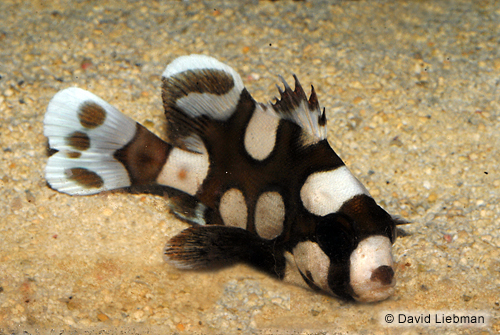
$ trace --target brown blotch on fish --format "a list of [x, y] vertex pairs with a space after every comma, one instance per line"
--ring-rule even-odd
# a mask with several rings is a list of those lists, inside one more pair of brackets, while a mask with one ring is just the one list
[[185, 180], [187, 176], [187, 171], [185, 169], [181, 169], [178, 173], [178, 178], [181, 180]]
[[75, 131], [67, 138], [66, 139], [67, 144], [77, 150], [84, 151], [90, 148], [90, 139], [87, 134], [84, 133], [79, 131]]
[[234, 81], [232, 76], [223, 70], [209, 69], [200, 69], [196, 70], [189, 70], [175, 75], [171, 77], [163, 78], [162, 94], [165, 108], [174, 106], [177, 100], [190, 94], [191, 93], [205, 93], [217, 95], [223, 95], [229, 92], [234, 86]]
[[66, 153], [66, 155], [68, 158], [75, 159], [79, 158], [81, 155], [81, 153], [80, 152], [70, 151]]
[[389, 285], [392, 283], [394, 276], [394, 271], [391, 266], [383, 265], [374, 270], [370, 278], [371, 281], [377, 281], [384, 285]]
[[82, 126], [88, 129], [92, 129], [96, 128], [104, 123], [106, 118], [106, 112], [103, 107], [93, 102], [85, 102], [80, 108], [80, 112], [78, 113], [78, 117], [80, 122]]
[[84, 168], [73, 168], [65, 170], [65, 173], [68, 179], [74, 181], [80, 185], [86, 188], [99, 188], [103, 186], [104, 182], [102, 178], [97, 174]]
[[113, 156], [125, 166], [132, 184], [136, 186], [141, 185], [150, 184], [154, 182], [158, 176], [167, 159], [171, 149], [171, 146], [160, 139], [157, 136], [150, 132], [143, 126], [137, 123], [136, 126], [136, 133], [131, 141], [122, 148], [116, 151]]

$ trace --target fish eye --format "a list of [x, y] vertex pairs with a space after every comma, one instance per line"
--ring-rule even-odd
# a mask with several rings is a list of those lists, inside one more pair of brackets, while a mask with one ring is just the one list
[[319, 245], [324, 252], [329, 256], [332, 261], [341, 261], [349, 258], [354, 246], [355, 239], [349, 231], [350, 224], [348, 219], [336, 213], [323, 216], [318, 223], [316, 229], [316, 237]]

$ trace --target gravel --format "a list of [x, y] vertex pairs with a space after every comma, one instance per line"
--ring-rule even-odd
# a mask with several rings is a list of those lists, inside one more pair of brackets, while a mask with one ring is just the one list
[[[445, 327], [438, 330], [444, 334], [500, 333], [500, 179], [498, 169], [500, 141], [500, 2], [490, 1], [374, 1], [352, 2], [331, 1], [159, 2], [15, 1], [5, 0], [0, 3], [0, 295], [0, 334], [80, 334], [252, 333], [275, 334], [418, 333], [430, 328], [390, 328], [378, 321], [382, 312], [403, 310], [416, 311], [442, 310], [483, 311], [490, 316], [489, 325], [483, 328]], [[243, 265], [212, 272], [181, 272], [163, 263], [161, 250], [168, 239], [187, 226], [168, 213], [166, 200], [155, 196], [113, 192], [87, 197], [71, 197], [48, 189], [43, 177], [47, 152], [42, 123], [48, 101], [60, 89], [76, 85], [94, 92], [158, 134], [165, 132], [160, 92], [160, 76], [165, 66], [178, 56], [193, 53], [212, 55], [235, 68], [256, 100], [265, 102], [277, 95], [278, 73], [290, 82], [295, 72], [304, 87], [314, 84], [321, 105], [327, 107], [329, 142], [382, 206], [390, 212], [411, 221], [393, 247], [398, 281], [396, 292], [388, 301], [365, 305], [344, 302], [274, 280]]]

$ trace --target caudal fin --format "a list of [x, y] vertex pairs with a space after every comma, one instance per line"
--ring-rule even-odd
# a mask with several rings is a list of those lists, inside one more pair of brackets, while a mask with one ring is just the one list
[[45, 171], [48, 184], [53, 188], [61, 192], [73, 195], [86, 195], [98, 193], [103, 191], [143, 184], [154, 183], [169, 154], [171, 147], [142, 126], [123, 114], [114, 107], [90, 92], [74, 87], [59, 91], [49, 103], [44, 121], [44, 135], [49, 139], [49, 147], [58, 151], [49, 157]]

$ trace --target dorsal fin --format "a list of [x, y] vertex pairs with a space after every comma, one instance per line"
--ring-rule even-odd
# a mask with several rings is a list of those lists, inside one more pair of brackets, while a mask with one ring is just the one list
[[209, 119], [217, 121], [226, 121], [234, 114], [244, 87], [240, 75], [229, 66], [220, 62], [214, 58], [202, 55], [190, 55], [177, 58], [168, 65], [162, 76], [162, 96], [167, 122], [169, 142], [176, 146], [189, 150], [199, 152], [196, 144], [203, 144], [198, 135], [205, 126], [204, 120]]
[[275, 98], [276, 102], [271, 104], [272, 108], [283, 118], [292, 121], [304, 129], [308, 133], [313, 136], [313, 139], [317, 141], [325, 139], [327, 134], [326, 125], [326, 118], [325, 109], [321, 111], [315, 91], [313, 86], [311, 84], [311, 93], [308, 100], [307, 97], [297, 77], [293, 75], [295, 82], [295, 88], [293, 91], [284, 79], [280, 75], [279, 77], [283, 84], [285, 89], [284, 91], [277, 85], [278, 90], [280, 94], [280, 98]]
[[[200, 135], [204, 133], [208, 120], [221, 121], [226, 121], [233, 116], [245, 89], [241, 78], [236, 71], [229, 66], [211, 57], [200, 55], [190, 55], [177, 58], [168, 65], [162, 76], [162, 95], [167, 121], [167, 130], [168, 142], [183, 149], [201, 153], [203, 149], [203, 141]], [[321, 111], [315, 91], [313, 86], [308, 99], [295, 74], [295, 90], [291, 89], [284, 79], [279, 76], [284, 86], [284, 91], [278, 86], [280, 97], [275, 103], [259, 104], [264, 110], [275, 116], [295, 123], [304, 130], [302, 140], [304, 144], [313, 144], [326, 138], [326, 119], [325, 110]], [[248, 94], [244, 96], [252, 99]]]

